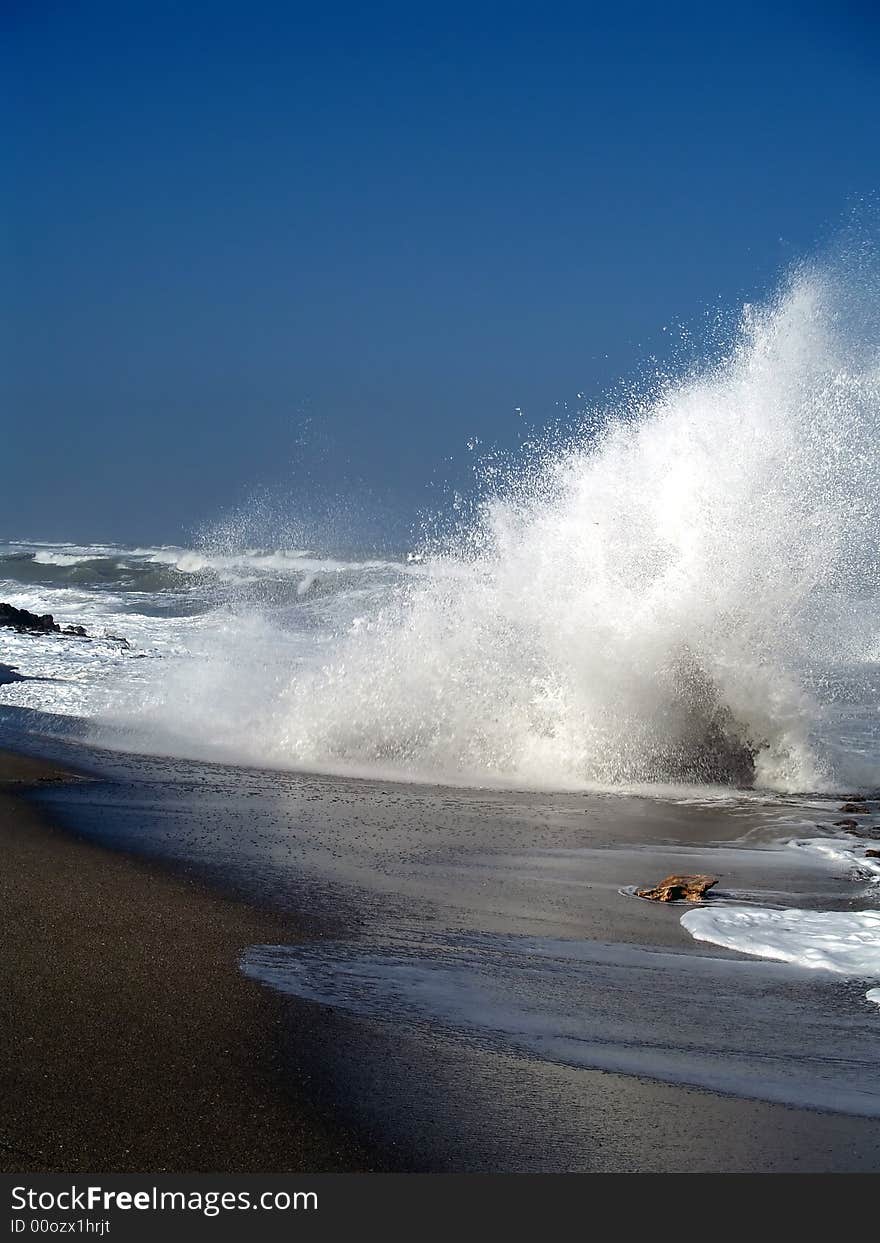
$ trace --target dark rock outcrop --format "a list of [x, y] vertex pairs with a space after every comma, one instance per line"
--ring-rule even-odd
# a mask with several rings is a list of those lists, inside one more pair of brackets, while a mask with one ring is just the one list
[[69, 625], [63, 629], [50, 614], [39, 615], [24, 609], [19, 609], [7, 603], [0, 603], [0, 626], [10, 627], [21, 633], [45, 634], [56, 633], [77, 637], [88, 637], [84, 627]]
[[8, 626], [22, 632], [27, 631], [42, 633], [59, 632], [60, 628], [51, 614], [39, 615], [23, 609], [18, 609], [6, 603], [0, 603], [0, 626]]
[[664, 740], [648, 764], [647, 779], [674, 783], [726, 785], [736, 788], [753, 788], [755, 781], [755, 761], [763, 742], [752, 738], [746, 725], [737, 720], [729, 706], [723, 700], [721, 690], [696, 653], [685, 647], [679, 653], [668, 669], [660, 674], [668, 694]]
[[699, 902], [709, 889], [717, 885], [717, 878], [706, 875], [669, 875], [652, 888], [636, 889], [636, 896], [656, 901], [667, 902], [682, 900], [692, 902]]

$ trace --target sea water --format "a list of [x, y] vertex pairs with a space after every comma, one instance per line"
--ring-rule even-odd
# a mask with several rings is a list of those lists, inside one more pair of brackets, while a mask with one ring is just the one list
[[[113, 747], [280, 768], [390, 776], [408, 781], [563, 790], [639, 789], [685, 797], [710, 788], [716, 797], [832, 795], [880, 787], [880, 736], [877, 714], [880, 649], [880, 302], [875, 258], [864, 251], [796, 269], [766, 305], [744, 307], [733, 341], [700, 367], [646, 387], [645, 394], [587, 418], [565, 443], [521, 459], [452, 532], [389, 557], [304, 546], [243, 546], [226, 537], [193, 547], [49, 544], [21, 539], [0, 546], [0, 599], [88, 627], [88, 639], [0, 634], [0, 704], [87, 719], [91, 740]], [[821, 913], [713, 904], [684, 918], [691, 935], [751, 954], [863, 977], [880, 976], [875, 910]], [[851, 867], [852, 838], [804, 834], [799, 846], [826, 856], [828, 867]]]

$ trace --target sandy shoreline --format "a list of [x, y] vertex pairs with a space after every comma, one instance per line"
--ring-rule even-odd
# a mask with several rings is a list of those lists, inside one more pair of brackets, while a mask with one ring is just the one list
[[0, 1093], [0, 1171], [276, 1172], [367, 1170], [378, 1164], [344, 1129], [312, 1108], [296, 1081], [296, 1060], [278, 999], [237, 971], [238, 953], [252, 941], [297, 940], [303, 933], [291, 918], [263, 912], [210, 891], [204, 885], [78, 839], [54, 828], [15, 791], [33, 783], [64, 780], [64, 774], [49, 764], [0, 753], [0, 901], [4, 913]]
[[[681, 930], [676, 912], [621, 897], [620, 884], [668, 871], [685, 857], [746, 887], [771, 884], [781, 891], [815, 883], [794, 852], [752, 852], [723, 842], [753, 822], [668, 803], [431, 790], [55, 748], [82, 758], [95, 780], [64, 782], [50, 764], [0, 753], [0, 839], [6, 947], [0, 1043], [4, 1051], [0, 1164], [5, 1171], [282, 1172], [386, 1169], [428, 1172], [671, 1172], [852, 1171], [880, 1169], [880, 1118], [796, 1104], [830, 1063], [851, 1075], [873, 1065], [851, 1042], [873, 1038], [874, 1022], [851, 1005], [864, 999], [774, 966], [698, 945]], [[370, 946], [384, 953], [402, 937], [425, 940], [425, 958], [405, 960], [407, 968], [448, 969], [459, 931], [483, 939], [494, 981], [481, 983], [482, 957], [443, 996], [459, 997], [475, 987], [480, 1017], [493, 1022], [492, 991], [506, 979], [516, 994], [536, 986], [530, 938], [561, 938], [560, 946], [586, 955], [579, 974], [568, 961], [553, 992], [532, 997], [550, 1036], [564, 1029], [567, 999], [578, 988], [574, 1030], [579, 1040], [601, 1039], [586, 1062], [572, 1065], [568, 1053], [518, 1057], [515, 1044], [457, 1039], [439, 1015], [398, 1012], [382, 1000], [383, 975], [370, 965]], [[330, 952], [331, 982], [355, 981], [356, 999], [373, 1001], [379, 1021], [348, 1006], [280, 994], [238, 971], [241, 951], [261, 944]], [[760, 1095], [774, 1065], [796, 1075], [802, 1058], [811, 1075], [787, 1103]], [[823, 896], [849, 902], [850, 881], [822, 876]], [[21, 781], [44, 784], [38, 802], [14, 797]], [[595, 1022], [608, 1007], [619, 1007], [604, 1044]], [[738, 1068], [726, 1092], [709, 1087], [713, 1072]], [[682, 1058], [679, 1082], [655, 1060]], [[366, 974], [357, 975], [357, 953], [367, 954]], [[517, 943], [526, 946], [521, 974], [515, 956]], [[607, 971], [602, 955], [621, 955]]]

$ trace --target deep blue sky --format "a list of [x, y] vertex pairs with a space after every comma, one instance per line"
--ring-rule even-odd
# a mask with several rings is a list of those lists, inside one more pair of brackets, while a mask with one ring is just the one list
[[346, 511], [399, 528], [464, 468], [468, 438], [512, 444], [525, 418], [538, 425], [634, 372], [670, 338], [664, 328], [761, 295], [791, 261], [827, 239], [857, 200], [878, 190], [878, 23], [868, 4], [386, 4], [210, 3], [14, 3], [6, 0], [3, 72], [14, 126], [7, 147], [2, 265], [4, 403], [0, 537], [174, 539], [266, 486], [287, 495], [290, 515], [346, 501]]

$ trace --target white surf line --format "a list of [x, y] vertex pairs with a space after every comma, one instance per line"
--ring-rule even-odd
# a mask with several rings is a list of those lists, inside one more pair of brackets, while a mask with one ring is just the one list
[[[800, 966], [858, 978], [880, 978], [880, 911], [829, 912], [795, 909], [774, 910], [765, 908], [721, 904], [688, 911], [681, 918], [681, 924], [694, 938], [757, 957], [785, 962]], [[880, 1006], [880, 988], [873, 988], [866, 993], [866, 998]]]
[[789, 840], [784, 844], [789, 848], [804, 851], [816, 855], [837, 868], [843, 867], [864, 877], [880, 882], [880, 857], [868, 857], [864, 851], [873, 847], [880, 850], [880, 845], [872, 839], [855, 838], [843, 839], [832, 837], [822, 838], [797, 838]]
[[[695, 939], [718, 945], [749, 955], [859, 978], [880, 978], [880, 911], [824, 912], [791, 908], [783, 910], [721, 903], [693, 909], [682, 916], [681, 924]], [[838, 870], [842, 867], [861, 878], [880, 883], [880, 859], [864, 855], [870, 843], [861, 839], [823, 838], [794, 838], [785, 842], [786, 847], [811, 853]], [[880, 1006], [880, 988], [872, 988], [865, 994], [868, 1000]]]

